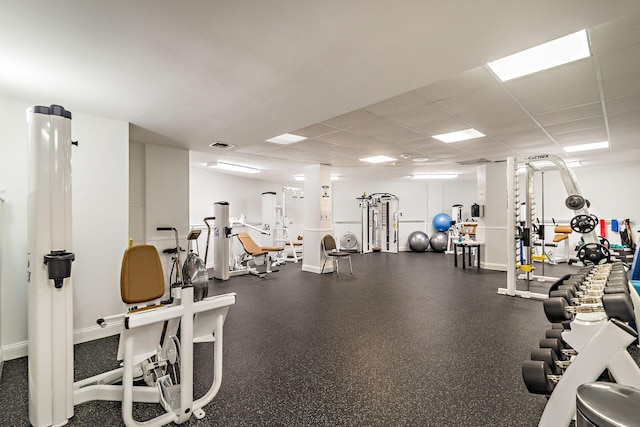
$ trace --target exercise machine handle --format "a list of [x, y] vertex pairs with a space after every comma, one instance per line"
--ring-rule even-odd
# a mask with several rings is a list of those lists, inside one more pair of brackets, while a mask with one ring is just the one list
[[176, 229], [172, 227], [157, 227], [156, 231], [175, 231]]

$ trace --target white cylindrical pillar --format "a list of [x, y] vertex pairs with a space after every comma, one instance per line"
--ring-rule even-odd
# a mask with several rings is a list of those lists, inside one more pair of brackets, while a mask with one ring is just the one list
[[34, 427], [65, 424], [68, 419], [73, 416], [73, 289], [70, 274], [71, 263], [73, 259], [71, 227], [71, 114], [61, 106], [53, 105], [49, 107], [36, 106], [28, 110], [28, 317], [29, 419]]
[[229, 234], [230, 230], [229, 223], [229, 203], [224, 201], [214, 202], [214, 211], [213, 232], [214, 237], [213, 240], [214, 278], [220, 280], [229, 280]]

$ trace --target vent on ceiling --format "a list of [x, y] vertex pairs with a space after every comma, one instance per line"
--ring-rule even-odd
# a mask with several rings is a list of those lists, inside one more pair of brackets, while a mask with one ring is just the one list
[[224, 149], [230, 149], [236, 147], [236, 145], [234, 144], [230, 144], [218, 141], [216, 141], [209, 145], [210, 147]]
[[468, 165], [481, 164], [492, 163], [492, 161], [483, 158], [479, 158], [479, 159], [470, 160], [466, 161], [457, 162], [458, 164], [463, 165]]

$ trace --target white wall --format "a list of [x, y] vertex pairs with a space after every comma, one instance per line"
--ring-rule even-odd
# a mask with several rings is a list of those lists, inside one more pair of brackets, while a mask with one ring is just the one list
[[[80, 143], [72, 152], [73, 244], [76, 260], [73, 265], [74, 295], [74, 339], [79, 342], [104, 336], [105, 332], [95, 324], [96, 318], [120, 311], [119, 284], [120, 260], [128, 237], [128, 123], [74, 112], [72, 106], [64, 106], [72, 110], [72, 138]], [[27, 139], [26, 110], [31, 104], [14, 100], [0, 99], [0, 127], [2, 131], [0, 138], [0, 188], [6, 188], [3, 249], [2, 294], [0, 312], [3, 345], [6, 359], [24, 356], [27, 351], [27, 284], [26, 280], [27, 246], [26, 202], [27, 192]]]
[[414, 231], [422, 231], [431, 236], [434, 232], [431, 222], [435, 215], [443, 212], [451, 215], [451, 208], [453, 204], [463, 204], [463, 220], [470, 216], [470, 205], [477, 202], [476, 180], [468, 181], [370, 181], [354, 183], [348, 182], [333, 182], [334, 210], [334, 232], [338, 239], [345, 231], [350, 231], [359, 236], [361, 227], [361, 212], [357, 198], [365, 192], [369, 194], [387, 192], [399, 197], [399, 209], [402, 213], [399, 228], [400, 250], [408, 250], [408, 235]]
[[[206, 229], [204, 225], [203, 218], [213, 215], [213, 203], [220, 201], [225, 201], [229, 203], [229, 216], [237, 218], [244, 214], [246, 222], [253, 226], [260, 227], [262, 219], [262, 192], [276, 192], [276, 202], [279, 206], [282, 201], [282, 187], [289, 186], [302, 187], [296, 184], [276, 182], [252, 178], [246, 178], [191, 166], [189, 173], [190, 184], [189, 189], [189, 222], [192, 227], [201, 227], [205, 229], [198, 240], [201, 256], [204, 257], [206, 241]], [[304, 218], [304, 199], [293, 199], [289, 195], [286, 202], [287, 216], [291, 220], [290, 231], [293, 237], [302, 235]], [[257, 243], [266, 245], [266, 242], [259, 233], [247, 228], [239, 231], [247, 231]], [[211, 254], [212, 249], [210, 246], [209, 258], [207, 264], [211, 267], [213, 262]]]

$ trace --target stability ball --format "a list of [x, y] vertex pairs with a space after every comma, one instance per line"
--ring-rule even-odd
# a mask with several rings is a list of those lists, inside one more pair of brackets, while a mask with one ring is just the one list
[[422, 252], [426, 251], [429, 246], [429, 238], [427, 234], [421, 231], [414, 231], [409, 235], [408, 240], [409, 246], [412, 251], [418, 252]]
[[438, 252], [444, 252], [447, 246], [447, 233], [443, 232], [437, 232], [432, 235], [430, 239], [430, 244], [433, 251]]
[[449, 230], [451, 223], [452, 219], [448, 214], [444, 213], [440, 213], [435, 215], [432, 221], [432, 225], [437, 231], [442, 232]]

